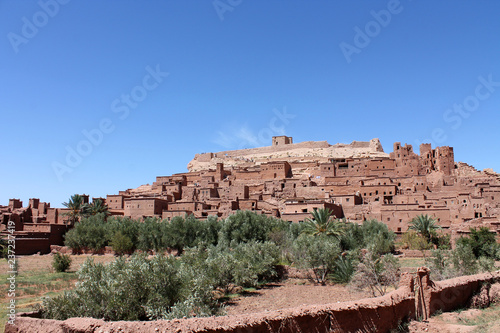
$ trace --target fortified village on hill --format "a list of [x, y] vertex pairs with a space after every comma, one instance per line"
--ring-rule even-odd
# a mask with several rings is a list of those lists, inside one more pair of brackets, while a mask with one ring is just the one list
[[[188, 165], [189, 172], [157, 177], [154, 183], [108, 195], [101, 199], [108, 205], [111, 215], [138, 219], [149, 217], [165, 219], [192, 214], [199, 219], [206, 219], [209, 215], [224, 218], [239, 210], [248, 210], [294, 222], [304, 221], [314, 209], [329, 208], [337, 218], [344, 218], [348, 221], [361, 223], [365, 220], [376, 219], [383, 222], [398, 235], [407, 231], [409, 222], [418, 215], [425, 214], [434, 217], [445, 233], [451, 234], [452, 241], [474, 227], [486, 226], [498, 236], [500, 232], [500, 175], [489, 169], [479, 171], [464, 163], [454, 161], [453, 148], [445, 146], [432, 149], [430, 144], [420, 144], [420, 155], [415, 154], [411, 145], [394, 143], [392, 154], [385, 153], [379, 140], [331, 145], [325, 141], [293, 143], [292, 137], [278, 136], [272, 138], [272, 145], [267, 147], [198, 154]], [[70, 228], [65, 208], [51, 208], [49, 204], [33, 197], [26, 208], [19, 199], [10, 199], [8, 206], [0, 206], [0, 230], [5, 234], [9, 221], [15, 222], [16, 254], [48, 253], [51, 245], [63, 245], [63, 234]], [[84, 194], [84, 199], [88, 204], [89, 196]]]

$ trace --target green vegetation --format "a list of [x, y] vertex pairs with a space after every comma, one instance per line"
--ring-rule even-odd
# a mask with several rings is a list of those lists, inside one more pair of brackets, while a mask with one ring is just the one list
[[355, 251], [364, 248], [380, 255], [387, 253], [393, 252], [395, 247], [394, 243], [395, 237], [394, 233], [388, 229], [387, 225], [381, 222], [374, 220], [367, 220], [369, 221], [364, 221], [362, 225], [352, 224], [353, 223], [347, 224], [345, 231], [340, 238], [341, 247], [343, 251]]
[[[382, 294], [399, 279], [398, 267], [390, 255], [384, 255], [393, 251], [395, 235], [383, 223], [373, 220], [358, 225], [335, 220], [328, 209], [319, 209], [312, 212], [312, 218], [303, 223], [291, 223], [249, 211], [240, 211], [223, 220], [211, 216], [206, 220], [197, 220], [193, 216], [175, 217], [169, 221], [150, 218], [139, 221], [128, 218], [108, 217], [102, 212], [83, 217], [65, 236], [66, 245], [77, 251], [89, 249], [99, 252], [106, 246], [111, 246], [120, 257], [114, 262], [106, 266], [88, 261], [78, 272], [79, 283], [75, 289], [53, 298], [46, 298], [40, 308], [44, 317], [62, 319], [77, 316], [86, 316], [116, 320], [139, 320], [212, 315], [222, 313], [221, 300], [235, 288], [255, 288], [278, 277], [277, 264], [290, 264], [310, 271], [312, 280], [323, 285], [330, 282], [348, 284], [356, 274], [364, 283], [362, 287]], [[368, 279], [368, 268], [378, 275], [373, 279]], [[158, 254], [150, 259], [145, 255], [152, 250]], [[164, 255], [174, 251], [177, 257]], [[367, 250], [370, 256], [363, 255]]]
[[445, 235], [441, 232], [437, 232], [442, 229], [437, 224], [436, 220], [427, 215], [419, 215], [412, 219], [409, 226], [408, 231], [404, 233], [399, 243], [399, 246], [404, 249], [421, 250], [429, 250], [437, 248], [438, 249], [447, 250], [451, 248], [451, 239], [450, 235]]
[[302, 232], [308, 234], [315, 236], [322, 235], [332, 236], [336, 237], [340, 237], [343, 232], [341, 223], [336, 220], [331, 211], [327, 208], [323, 209], [315, 209], [311, 214], [313, 219], [307, 218], [304, 223], [304, 228]]
[[52, 265], [55, 271], [58, 272], [66, 272], [69, 268], [71, 265], [71, 261], [72, 261], [70, 256], [65, 254], [56, 253], [53, 258]]
[[76, 194], [72, 196], [71, 196], [68, 202], [64, 202], [63, 205], [70, 210], [64, 214], [69, 218], [68, 222], [73, 225], [74, 224], [79, 220], [79, 217], [84, 204], [83, 201], [83, 197], [80, 195]]
[[353, 280], [352, 281], [352, 286], [357, 289], [364, 289], [368, 286], [374, 297], [375, 296], [384, 296], [390, 287], [396, 289], [399, 281], [400, 269], [399, 260], [391, 254], [380, 256], [371, 252], [367, 252], [362, 258], [358, 266]]
[[499, 253], [500, 245], [496, 242], [495, 235], [486, 227], [482, 227], [478, 230], [470, 227], [470, 234], [466, 237], [462, 237], [457, 240], [457, 245], [469, 246], [473, 253], [476, 258], [484, 257], [489, 258], [494, 258], [499, 259]]
[[432, 257], [426, 259], [426, 264], [431, 270], [432, 277], [436, 280], [441, 280], [464, 275], [470, 275], [494, 270], [494, 261], [498, 259], [499, 249], [499, 245], [496, 241], [494, 235], [486, 228], [481, 228], [478, 230], [474, 229], [470, 229], [470, 234], [466, 237], [462, 237], [457, 240], [455, 249], [451, 251], [438, 250], [434, 251]]
[[419, 234], [428, 242], [430, 242], [432, 237], [436, 232], [440, 228], [437, 223], [434, 219], [427, 215], [419, 215], [412, 219], [409, 226], [409, 230], [413, 230]]
[[306, 234], [302, 234], [294, 243], [294, 250], [293, 255], [297, 265], [301, 268], [312, 269], [315, 282], [325, 285], [329, 274], [332, 272], [336, 262], [340, 258], [341, 251], [338, 240], [333, 237], [323, 234], [317, 237]]
[[87, 217], [91, 216], [100, 215], [107, 217], [109, 215], [108, 206], [104, 204], [103, 199], [96, 199], [90, 204], [84, 202], [84, 197], [78, 194], [72, 195], [68, 201], [63, 203], [64, 206], [70, 210], [63, 215], [68, 216], [68, 223], [73, 225], [79, 221], [81, 217]]
[[110, 214], [108, 210], [108, 206], [104, 204], [103, 200], [99, 198], [97, 198], [93, 200], [91, 204], [87, 204], [87, 203], [81, 206], [80, 213], [81, 216], [93, 216], [99, 214], [104, 214], [106, 217]]

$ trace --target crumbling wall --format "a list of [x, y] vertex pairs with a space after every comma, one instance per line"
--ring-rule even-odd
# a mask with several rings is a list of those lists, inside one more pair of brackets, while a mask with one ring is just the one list
[[438, 311], [446, 312], [454, 310], [458, 308], [465, 307], [472, 296], [478, 292], [484, 284], [492, 284], [500, 280], [500, 272], [487, 273], [470, 276], [464, 276], [452, 279], [436, 282], [430, 286], [427, 291], [423, 291], [426, 295], [426, 303], [428, 303], [428, 312], [429, 316]]
[[473, 295], [478, 292], [483, 284], [497, 282], [500, 278], [500, 272], [461, 277], [433, 283], [429, 278], [429, 270], [425, 267], [419, 269], [416, 276], [403, 272], [399, 289], [381, 297], [341, 303], [298, 307], [259, 313], [217, 317], [164, 320], [145, 322], [106, 322], [100, 319], [82, 318], [73, 318], [63, 321], [43, 319], [37, 319], [37, 313], [18, 316], [14, 325], [6, 324], [5, 333], [18, 332], [71, 332], [75, 333], [92, 332], [176, 332], [237, 333], [242, 332], [254, 333], [277, 332], [284, 333], [309, 332], [387, 332], [397, 327], [403, 321], [417, 318], [427, 318], [438, 310], [446, 311], [465, 306]]
[[230, 316], [165, 320], [146, 322], [106, 322], [100, 319], [82, 318], [73, 318], [63, 321], [33, 318], [38, 314], [32, 312], [31, 317], [25, 316], [17, 317], [15, 325], [7, 324], [5, 332], [70, 332], [77, 333], [102, 331], [103, 332], [206, 332], [216, 333], [243, 332], [278, 332], [285, 333], [308, 332], [352, 332], [356, 331], [367, 332], [388, 332], [401, 322], [413, 316], [415, 304], [412, 288], [413, 279], [407, 274], [400, 288], [382, 297], [332, 304], [299, 307], [252, 314], [246, 314]]

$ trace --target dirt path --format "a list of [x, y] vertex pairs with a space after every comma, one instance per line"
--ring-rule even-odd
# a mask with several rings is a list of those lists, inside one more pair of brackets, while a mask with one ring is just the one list
[[231, 303], [227, 306], [226, 310], [229, 315], [235, 314], [252, 313], [261, 312], [313, 304], [323, 304], [341, 302], [371, 297], [371, 294], [367, 292], [355, 292], [346, 287], [339, 285], [329, 285], [325, 286], [315, 285], [303, 279], [289, 279], [279, 283], [271, 284], [263, 288], [237, 298], [233, 299]]

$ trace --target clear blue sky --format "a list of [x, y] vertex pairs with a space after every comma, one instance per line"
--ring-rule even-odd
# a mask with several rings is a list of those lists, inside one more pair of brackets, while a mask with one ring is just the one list
[[[380, 138], [386, 152], [391, 152], [394, 141], [412, 144], [417, 150], [420, 142], [454, 146], [456, 159], [478, 167], [500, 171], [499, 142], [500, 105], [500, 1], [324, 1], [232, 0], [164, 1], [0, 0], [0, 153], [0, 204], [7, 205], [8, 199], [37, 197], [57, 208], [74, 193], [85, 193], [97, 197], [153, 182], [156, 176], [185, 172], [187, 164], [196, 153], [269, 145], [271, 135], [292, 135], [295, 141], [326, 140], [332, 144]], [[93, 134], [92, 142], [84, 135]]]

